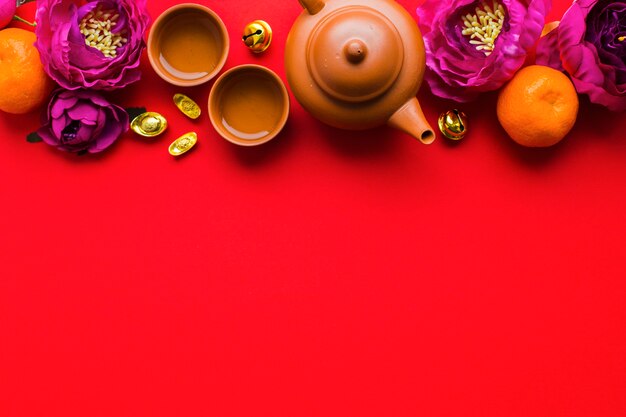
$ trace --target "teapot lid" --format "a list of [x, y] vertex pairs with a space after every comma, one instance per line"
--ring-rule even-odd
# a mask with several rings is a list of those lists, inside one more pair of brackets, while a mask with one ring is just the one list
[[310, 38], [307, 51], [308, 67], [315, 82], [328, 94], [337, 99], [349, 102], [361, 102], [370, 100], [386, 92], [396, 80], [403, 66], [404, 56], [402, 39], [395, 26], [386, 16], [371, 8], [360, 6], [349, 6], [337, 10], [324, 18], [315, 28]]

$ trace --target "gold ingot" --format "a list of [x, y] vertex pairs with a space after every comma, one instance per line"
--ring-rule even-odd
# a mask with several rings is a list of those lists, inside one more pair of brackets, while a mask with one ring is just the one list
[[461, 111], [454, 109], [441, 114], [438, 120], [439, 129], [446, 138], [457, 141], [463, 139], [467, 133], [467, 116]]
[[190, 132], [185, 134], [173, 142], [169, 147], [169, 153], [173, 156], [179, 156], [184, 154], [190, 150], [196, 145], [197, 141], [197, 134], [194, 132]]
[[268, 49], [271, 43], [272, 37], [272, 30], [268, 23], [262, 20], [255, 20], [245, 26], [242, 39], [246, 46], [255, 53], [261, 53]]
[[173, 98], [174, 103], [179, 109], [184, 114], [188, 117], [195, 120], [201, 115], [201, 109], [197, 103], [193, 100], [187, 96], [183, 94], [175, 94]]
[[145, 137], [154, 137], [159, 135], [167, 129], [168, 124], [166, 119], [158, 113], [152, 112], [145, 112], [134, 118], [131, 123], [131, 129], [138, 134]]

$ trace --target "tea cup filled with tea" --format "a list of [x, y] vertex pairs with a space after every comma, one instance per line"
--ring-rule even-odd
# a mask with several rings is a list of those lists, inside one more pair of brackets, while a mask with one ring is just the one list
[[277, 136], [286, 124], [289, 114], [290, 105], [288, 92], [281, 78], [267, 67], [250, 64], [236, 67], [225, 72], [215, 83], [209, 97], [209, 116], [214, 127], [221, 136], [232, 143], [243, 146], [253, 146], [265, 143]]
[[214, 78], [224, 66], [229, 50], [229, 37], [224, 23], [216, 13], [207, 7], [199, 4], [191, 3], [182, 3], [174, 6], [166, 10], [157, 18], [152, 26], [148, 39], [148, 56], [153, 69], [164, 80], [176, 86], [187, 87], [200, 85]]

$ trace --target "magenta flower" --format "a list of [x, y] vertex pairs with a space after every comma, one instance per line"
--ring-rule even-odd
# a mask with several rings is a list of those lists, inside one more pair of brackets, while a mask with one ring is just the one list
[[126, 111], [120, 107], [110, 103], [96, 92], [85, 90], [65, 90], [59, 89], [52, 96], [47, 113], [47, 122], [36, 132], [44, 142], [61, 150], [69, 152], [82, 152], [97, 153], [103, 151], [115, 142], [129, 127], [129, 117]]
[[11, 22], [16, 11], [16, 0], [0, 0], [0, 29], [4, 28]]
[[492, 1], [456, 0], [445, 2], [438, 0], [428, 0], [417, 10], [420, 28], [424, 37], [427, 70], [425, 78], [434, 94], [441, 97], [463, 102], [469, 101], [477, 97], [480, 93], [497, 90], [510, 79], [524, 63], [528, 53], [535, 45], [541, 34], [551, 4], [551, 0], [496, 0]]
[[149, 21], [145, 5], [146, 0], [100, 0], [84, 2], [69, 0], [39, 0], [36, 18], [37, 26], [36, 30], [37, 40], [36, 45], [46, 72], [65, 89], [87, 88], [101, 90], [111, 90], [122, 87], [139, 80], [141, 75], [139, 68], [141, 54], [145, 44], [143, 37]]
[[576, 0], [564, 15], [558, 27], [543, 38], [537, 47], [537, 63], [550, 66], [568, 72], [578, 92], [589, 96], [591, 101], [604, 106], [613, 111], [626, 111], [626, 1], [590, 0]]

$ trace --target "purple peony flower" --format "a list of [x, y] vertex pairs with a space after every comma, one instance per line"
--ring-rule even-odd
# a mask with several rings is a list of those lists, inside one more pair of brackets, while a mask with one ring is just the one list
[[129, 117], [125, 110], [118, 106], [112, 104], [95, 92], [87, 90], [65, 90], [59, 89], [54, 93], [48, 106], [47, 121], [37, 132], [44, 142], [61, 150], [72, 152], [84, 152], [95, 153], [103, 151], [115, 142], [129, 127]]
[[558, 27], [543, 38], [537, 47], [537, 63], [550, 66], [568, 72], [578, 92], [589, 96], [591, 101], [604, 106], [614, 111], [626, 111], [626, 1], [592, 0], [576, 0], [564, 15]]
[[143, 37], [149, 21], [145, 5], [146, 0], [99, 0], [84, 2], [69, 0], [39, 0], [36, 18], [37, 27], [36, 31], [37, 39], [36, 46], [40, 53], [42, 62], [47, 73], [64, 88], [69, 89], [87, 88], [101, 90], [111, 90], [123, 87], [140, 79], [139, 67], [141, 54], [145, 44]]
[[436, 0], [428, 0], [417, 9], [420, 28], [423, 34], [426, 51], [426, 59], [427, 69], [425, 77], [433, 93], [441, 97], [463, 102], [469, 101], [475, 98], [481, 93], [498, 89], [511, 78], [524, 63], [528, 52], [534, 47], [541, 34], [551, 4], [551, 0], [496, 0], [492, 1], [454, 0], [447, 2]]

